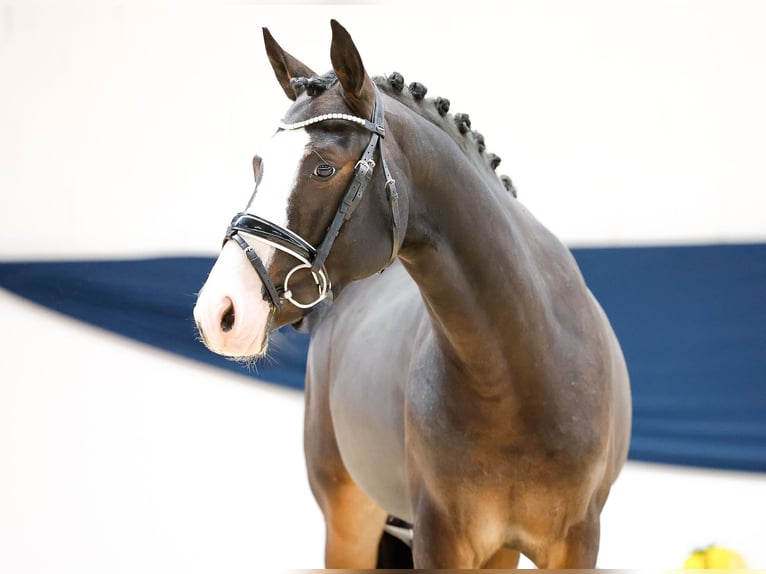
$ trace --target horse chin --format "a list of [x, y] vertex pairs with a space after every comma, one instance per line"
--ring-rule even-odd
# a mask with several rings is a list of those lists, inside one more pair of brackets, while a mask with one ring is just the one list
[[230, 348], [218, 353], [231, 359], [245, 364], [249, 364], [267, 355], [268, 348], [269, 337], [266, 333], [264, 336], [260, 337], [249, 345], [242, 347], [234, 348]]
[[[228, 332], [213, 328], [209, 332], [204, 325], [212, 323], [197, 319], [200, 338], [207, 348], [214, 353], [236, 360], [247, 362], [263, 357], [267, 353], [271, 324], [270, 311], [267, 306], [264, 320], [263, 313], [254, 313], [260, 317], [253, 317], [251, 325], [262, 324], [263, 328], [253, 329], [246, 323], [248, 314], [240, 310], [242, 329], [233, 329]], [[195, 307], [195, 319], [198, 315], [196, 306]]]
[[269, 341], [268, 329], [263, 329], [265, 330], [252, 334], [252, 336], [246, 335], [243, 339], [239, 340], [232, 339], [225, 341], [223, 346], [214, 349], [209, 346], [210, 350], [216, 353], [238, 361], [247, 363], [261, 358], [266, 355]]

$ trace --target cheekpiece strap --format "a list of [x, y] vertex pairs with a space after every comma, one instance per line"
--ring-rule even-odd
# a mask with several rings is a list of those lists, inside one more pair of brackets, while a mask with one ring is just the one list
[[235, 228], [229, 227], [224, 242], [227, 240], [234, 240], [243, 250], [248, 259], [260, 278], [272, 303], [276, 309], [280, 309], [280, 298], [276, 288], [267, 271], [262, 261], [253, 249], [239, 234], [239, 230]]

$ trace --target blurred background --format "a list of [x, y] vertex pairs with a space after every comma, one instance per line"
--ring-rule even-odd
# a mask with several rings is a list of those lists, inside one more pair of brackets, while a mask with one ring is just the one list
[[451, 112], [467, 112], [516, 185], [521, 202], [571, 247], [623, 344], [634, 387], [634, 429], [630, 459], [604, 510], [599, 567], [621, 569], [679, 569], [693, 549], [714, 543], [734, 549], [754, 568], [766, 568], [761, 520], [766, 510], [766, 147], [766, 4], [755, 0], [534, 1], [301, 3], [54, 0], [0, 0], [0, 512], [0, 572], [246, 571], [322, 567], [324, 531], [321, 517], [308, 489], [302, 455], [304, 338], [288, 331], [278, 333], [274, 360], [248, 368], [214, 357], [196, 341], [190, 312], [232, 215], [244, 207], [253, 189], [251, 157], [272, 133], [288, 104], [263, 51], [261, 27], [268, 26], [283, 47], [317, 71], [329, 70], [330, 17], [349, 29], [371, 75], [398, 72], [452, 102]]

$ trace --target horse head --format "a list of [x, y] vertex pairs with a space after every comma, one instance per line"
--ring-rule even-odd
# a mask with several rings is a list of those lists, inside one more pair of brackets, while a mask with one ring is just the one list
[[347, 31], [333, 19], [331, 50], [332, 71], [320, 76], [280, 47], [267, 29], [263, 29], [266, 52], [278, 81], [292, 103], [262, 154], [253, 158], [256, 187], [245, 209], [232, 220], [220, 254], [201, 291], [193, 313], [203, 342], [216, 353], [237, 357], [257, 357], [265, 354], [270, 330], [301, 320], [320, 301], [331, 298], [350, 282], [370, 275], [386, 267], [395, 257], [402, 238], [399, 201], [395, 183], [382, 152], [385, 127], [382, 95], [366, 72], [357, 48]]

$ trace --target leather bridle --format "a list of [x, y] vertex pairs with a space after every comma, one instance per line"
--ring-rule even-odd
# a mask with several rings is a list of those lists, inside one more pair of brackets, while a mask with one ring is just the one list
[[[381, 140], [385, 135], [383, 106], [380, 92], [376, 90], [376, 100], [371, 121], [345, 113], [334, 113], [321, 115], [293, 124], [280, 123], [280, 130], [294, 130], [325, 121], [347, 121], [371, 132], [370, 140], [354, 169], [352, 180], [321, 243], [316, 248], [293, 231], [253, 214], [241, 212], [234, 216], [227, 230], [224, 242], [233, 240], [243, 249], [251, 264], [259, 276], [275, 309], [279, 311], [286, 300], [301, 309], [311, 308], [326, 298], [331, 289], [331, 283], [324, 264], [336, 238], [344, 223], [350, 218], [363, 196], [366, 188], [372, 178], [375, 166], [374, 155], [378, 152], [386, 181], [385, 187], [392, 215], [392, 255], [387, 265], [395, 260], [400, 244], [400, 220], [398, 198], [395, 181], [391, 175], [384, 157]], [[245, 234], [292, 256], [300, 262], [287, 273], [282, 287], [277, 287], [272, 280], [263, 262], [241, 234]], [[301, 269], [309, 269], [318, 291], [316, 299], [307, 303], [296, 301], [289, 287], [290, 278]]]

